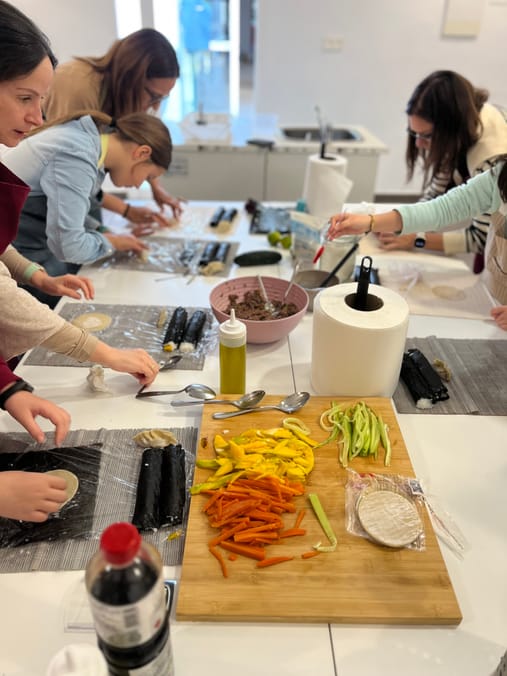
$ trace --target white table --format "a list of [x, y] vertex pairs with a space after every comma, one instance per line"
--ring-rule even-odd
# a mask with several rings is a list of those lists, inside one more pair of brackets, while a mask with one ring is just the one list
[[[316, 674], [320, 676], [404, 675], [419, 676], [488, 676], [496, 667], [507, 645], [507, 540], [506, 536], [507, 417], [424, 415], [398, 415], [398, 420], [417, 475], [426, 481], [431, 493], [437, 496], [463, 531], [471, 547], [462, 561], [442, 544], [442, 550], [464, 618], [459, 628], [273, 624], [172, 623], [172, 638], [177, 676], [194, 676], [201, 672], [211, 676], [292, 676]], [[79, 642], [96, 643], [94, 632], [64, 632], [66, 610], [73, 594], [82, 589], [83, 571], [0, 574], [0, 676], [42, 676], [51, 657], [66, 644]], [[133, 398], [138, 384], [127, 375], [108, 372], [107, 381], [115, 395], [91, 395], [85, 385], [85, 368], [27, 366], [22, 363], [18, 372], [35, 386], [38, 394], [66, 407], [72, 416], [72, 429], [88, 429], [128, 427], [200, 426], [200, 407], [172, 408], [164, 401], [151, 400], [150, 405]], [[158, 281], [163, 274], [89, 268], [85, 272], [95, 281], [97, 303], [207, 305], [209, 293], [218, 278], [198, 278], [189, 284], [182, 277]], [[309, 376], [312, 318], [308, 313], [286, 342], [247, 347], [247, 389], [262, 387], [269, 393], [286, 393], [295, 389], [312, 391]], [[408, 336], [426, 336], [507, 339], [507, 334], [488, 321], [412, 316]], [[218, 355], [208, 355], [203, 371], [174, 371], [159, 374], [157, 386], [182, 386], [194, 380], [218, 388]], [[186, 208], [185, 234], [190, 237], [214, 237], [205, 224], [218, 203], [197, 203]], [[241, 241], [240, 252], [267, 247], [264, 236], [248, 236], [247, 216], [242, 212], [228, 238]], [[277, 266], [236, 269], [232, 274], [245, 275], [257, 273], [290, 277], [291, 264], [287, 253]], [[5, 414], [0, 417], [0, 431], [21, 431], [16, 422]], [[180, 225], [166, 236], [182, 236], [183, 229]], [[179, 569], [167, 568], [167, 577], [178, 577]], [[381, 267], [386, 258], [374, 260]]]

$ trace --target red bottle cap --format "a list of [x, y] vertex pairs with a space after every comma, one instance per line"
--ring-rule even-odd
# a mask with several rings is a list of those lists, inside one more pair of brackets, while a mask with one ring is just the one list
[[135, 557], [140, 547], [141, 543], [141, 537], [136, 527], [129, 523], [125, 522], [119, 522], [113, 524], [106, 528], [102, 534], [100, 541], [100, 547], [107, 561], [112, 564], [121, 565], [126, 563]]

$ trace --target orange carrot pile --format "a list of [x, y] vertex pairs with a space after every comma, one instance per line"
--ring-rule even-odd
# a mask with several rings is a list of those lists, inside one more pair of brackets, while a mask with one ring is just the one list
[[208, 497], [203, 510], [207, 515], [211, 526], [220, 530], [218, 534], [209, 541], [208, 546], [211, 553], [219, 562], [224, 577], [228, 576], [225, 559], [219, 548], [229, 551], [229, 561], [240, 555], [256, 560], [259, 568], [265, 567], [291, 560], [293, 556], [278, 556], [266, 558], [265, 547], [284, 538], [303, 535], [307, 532], [300, 526], [305, 513], [302, 509], [297, 516], [294, 527], [285, 528], [281, 515], [285, 513], [296, 513], [296, 508], [292, 500], [295, 496], [304, 494], [304, 485], [273, 477], [266, 476], [257, 478], [243, 478], [221, 488], [203, 491]]

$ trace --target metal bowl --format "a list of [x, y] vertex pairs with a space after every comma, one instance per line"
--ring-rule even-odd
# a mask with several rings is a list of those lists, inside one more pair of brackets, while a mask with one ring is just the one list
[[307, 311], [312, 312], [313, 310], [313, 305], [315, 297], [322, 289], [339, 284], [340, 282], [339, 278], [334, 275], [324, 288], [321, 286], [321, 282], [329, 275], [329, 272], [322, 270], [309, 269], [307, 270], [301, 270], [296, 273], [295, 282], [307, 292], [309, 299]]

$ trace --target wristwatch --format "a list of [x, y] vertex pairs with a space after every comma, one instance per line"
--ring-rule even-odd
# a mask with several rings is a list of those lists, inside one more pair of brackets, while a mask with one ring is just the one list
[[414, 241], [414, 246], [417, 248], [424, 248], [426, 245], [426, 236], [425, 232], [420, 232], [416, 234], [416, 237]]

